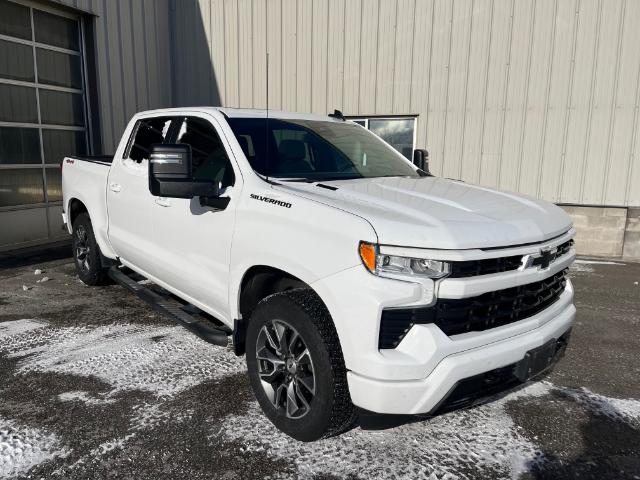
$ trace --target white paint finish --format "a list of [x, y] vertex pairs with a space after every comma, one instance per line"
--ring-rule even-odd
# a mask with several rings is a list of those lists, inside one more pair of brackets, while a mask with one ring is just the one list
[[323, 202], [355, 213], [371, 221], [382, 244], [428, 248], [458, 249], [506, 246], [543, 241], [566, 232], [571, 226], [570, 218], [558, 207], [541, 201], [512, 194], [495, 191], [463, 183], [434, 177], [427, 179], [397, 178], [381, 178], [370, 180], [353, 180], [323, 183], [340, 187], [337, 191], [326, 194], [314, 185], [288, 184], [287, 189], [303, 192], [311, 198], [321, 198]]
[[[130, 130], [138, 119], [153, 116], [198, 116], [214, 122], [235, 169], [236, 183], [230, 192], [231, 202], [222, 213], [200, 208], [196, 200], [171, 199], [168, 207], [157, 206], [149, 194], [146, 161], [139, 165], [121, 158], [129, 136], [127, 130], [111, 167], [77, 160], [63, 169], [65, 203], [72, 198], [86, 199], [102, 252], [112, 258], [117, 255], [123, 263], [182, 298], [232, 326], [239, 314], [239, 293], [245, 273], [254, 266], [267, 266], [283, 270], [312, 286], [324, 301], [334, 320], [348, 369], [371, 378], [426, 378], [429, 364], [462, 350], [477, 347], [537, 328], [559, 314], [554, 310], [571, 302], [570, 286], [564, 300], [547, 309], [541, 317], [484, 332], [465, 342], [443, 338], [442, 332], [423, 331], [412, 351], [381, 354], [377, 347], [380, 308], [431, 302], [435, 288], [413, 281], [383, 280], [365, 271], [356, 249], [360, 241], [427, 249], [461, 250], [504, 247], [548, 241], [570, 230], [570, 219], [560, 208], [539, 200], [436, 177], [397, 177], [323, 182], [338, 189], [329, 191], [311, 183], [281, 181], [274, 186], [255, 175], [224, 117], [266, 117], [265, 110], [193, 108], [142, 112], [131, 119]], [[523, 281], [543, 280], [556, 271], [552, 269], [541, 272], [494, 275], [479, 282], [469, 279], [441, 284], [444, 297], [458, 297], [501, 289]], [[295, 118], [329, 122], [344, 129], [362, 128], [327, 116], [269, 111], [270, 118]], [[288, 209], [252, 198], [244, 191], [291, 205]], [[389, 146], [389, 153], [403, 162], [408, 162]], [[108, 199], [108, 236], [106, 225], [105, 192]], [[112, 192], [110, 183], [119, 183], [120, 192]], [[432, 343], [438, 348], [430, 352], [423, 347]], [[131, 210], [131, 203], [150, 207]], [[573, 252], [560, 262], [572, 260]], [[528, 340], [538, 340], [538, 332]]]

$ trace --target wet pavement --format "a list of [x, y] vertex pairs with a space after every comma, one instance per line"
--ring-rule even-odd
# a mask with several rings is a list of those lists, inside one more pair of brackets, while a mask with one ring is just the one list
[[0, 257], [0, 478], [67, 479], [93, 478], [170, 479], [330, 478], [531, 479], [546, 478], [640, 479], [640, 263], [580, 260], [572, 269], [578, 313], [568, 352], [551, 376], [481, 406], [391, 428], [373, 425], [357, 426], [341, 436], [309, 444], [299, 443], [280, 433], [261, 415], [248, 384], [244, 360], [223, 349], [205, 343], [160, 315], [118, 286], [86, 287], [77, 278], [65, 247], [26, 257]]

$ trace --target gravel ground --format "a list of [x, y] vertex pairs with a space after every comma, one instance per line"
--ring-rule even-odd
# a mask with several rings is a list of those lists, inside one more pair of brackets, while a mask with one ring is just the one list
[[171, 323], [117, 285], [95, 288], [85, 287], [77, 278], [65, 247], [26, 257], [0, 257], [0, 478], [120, 478], [142, 479], [209, 478], [238, 479], [263, 478], [427, 478], [431, 479], [522, 478], [640, 479], [640, 263], [579, 261], [572, 269], [578, 315], [568, 353], [549, 377], [475, 408], [389, 428], [380, 423], [361, 425], [338, 437], [310, 444], [298, 443], [279, 433], [261, 414], [248, 385], [244, 360], [219, 347], [211, 346]]

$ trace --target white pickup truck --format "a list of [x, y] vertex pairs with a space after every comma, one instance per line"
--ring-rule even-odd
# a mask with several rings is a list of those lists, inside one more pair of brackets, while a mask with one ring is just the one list
[[[64, 221], [72, 236], [77, 275], [88, 285], [100, 284], [110, 275], [209, 342], [231, 346], [239, 356], [245, 353], [252, 388], [266, 416], [280, 429], [298, 440], [310, 441], [338, 433], [352, 425], [358, 413], [430, 415], [471, 404], [548, 372], [564, 351], [575, 314], [573, 290], [566, 273], [575, 256], [571, 219], [558, 207], [535, 199], [430, 175], [423, 150], [415, 150], [413, 164], [374, 134], [336, 113], [329, 116], [206, 107], [148, 111], [137, 114], [128, 125], [113, 158], [68, 157], [63, 160]], [[142, 276], [161, 288], [152, 290], [135, 281], [132, 275]]]

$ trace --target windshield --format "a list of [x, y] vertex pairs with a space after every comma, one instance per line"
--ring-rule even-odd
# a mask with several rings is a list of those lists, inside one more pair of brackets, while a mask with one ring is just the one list
[[228, 121], [238, 141], [254, 170], [260, 174], [283, 179], [303, 179], [313, 181], [394, 176], [419, 176], [415, 169], [397, 152], [367, 130], [353, 123], [309, 120], [288, 120], [257, 118], [229, 118]]

